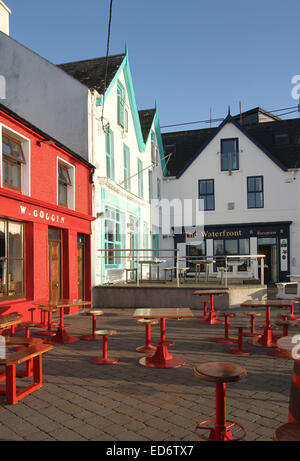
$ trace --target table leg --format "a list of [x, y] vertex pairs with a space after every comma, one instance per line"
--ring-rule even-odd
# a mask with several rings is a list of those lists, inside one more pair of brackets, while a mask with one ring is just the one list
[[66, 331], [66, 329], [64, 323], [64, 308], [60, 308], [60, 323], [58, 327], [57, 331], [55, 335], [49, 338], [48, 338], [43, 342], [50, 344], [60, 345], [61, 344], [65, 344], [77, 342], [79, 338], [73, 336], [69, 336]]
[[261, 347], [276, 347], [276, 338], [274, 337], [271, 325], [270, 318], [270, 306], [266, 306], [266, 323], [263, 335], [248, 342], [250, 344]]
[[166, 335], [165, 318], [161, 318], [160, 327], [160, 341], [157, 347], [156, 351], [153, 356], [140, 358], [139, 362], [140, 364], [147, 367], [158, 368], [177, 368], [183, 365], [187, 362], [181, 357], [175, 357], [168, 353], [167, 346]]
[[201, 324], [211, 324], [209, 325], [216, 324], [224, 323], [218, 319], [215, 312], [214, 307], [214, 295], [211, 294], [210, 297], [210, 310], [208, 315], [206, 319], [200, 321]]

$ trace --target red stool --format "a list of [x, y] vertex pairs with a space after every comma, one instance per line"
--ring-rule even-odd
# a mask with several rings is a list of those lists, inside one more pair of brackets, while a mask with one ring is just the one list
[[[239, 423], [227, 420], [226, 419], [226, 397], [225, 393], [226, 389], [226, 383], [235, 382], [239, 381], [245, 377], [247, 373], [245, 369], [238, 365], [231, 363], [210, 362], [205, 364], [197, 365], [194, 369], [194, 375], [198, 378], [205, 381], [216, 383], [216, 418], [214, 419], [204, 421], [198, 424], [194, 431], [197, 436], [203, 440], [226, 441], [236, 441], [241, 440], [245, 437], [246, 433], [245, 429]], [[233, 439], [231, 431], [237, 429], [237, 435]], [[209, 436], [202, 435], [201, 431], [210, 431]], [[213, 427], [206, 426], [209, 423], [214, 423]], [[240, 431], [242, 435], [238, 435]]]
[[118, 359], [114, 358], [108, 358], [107, 354], [108, 348], [108, 336], [116, 335], [118, 331], [112, 330], [97, 330], [95, 333], [100, 336], [102, 336], [103, 342], [103, 349], [102, 347], [103, 353], [102, 358], [95, 358], [91, 360], [91, 363], [99, 365], [105, 365], [114, 364], [118, 362]]
[[200, 302], [203, 303], [203, 315], [198, 316], [198, 319], [201, 320], [206, 319], [208, 316], [207, 305], [209, 301], [205, 300], [201, 300]]
[[231, 325], [233, 326], [231, 327], [239, 329], [238, 330], [238, 346], [237, 348], [233, 348], [227, 349], [227, 352], [231, 354], [239, 355], [243, 355], [245, 356], [250, 355], [253, 353], [252, 350], [248, 349], [243, 349], [243, 329], [247, 327], [243, 324], [239, 323], [235, 323]]
[[247, 312], [243, 314], [250, 317], [250, 333], [248, 332], [244, 333], [244, 336], [247, 337], [255, 337], [262, 336], [262, 333], [256, 332], [255, 329], [255, 317], [257, 317], [261, 316], [261, 313], [251, 312]]
[[52, 319], [52, 314], [56, 312], [57, 312], [58, 309], [54, 308], [45, 308], [44, 307], [45, 317], [47, 313], [47, 330], [41, 331], [37, 333], [37, 335], [42, 336], [54, 336], [56, 333], [56, 331], [52, 330], [53, 325], [57, 326], [57, 322], [53, 322]]
[[289, 313], [288, 315], [288, 313], [280, 313], [282, 314], [278, 314], [277, 317], [282, 319], [283, 321], [288, 320]]
[[97, 316], [100, 316], [104, 314], [104, 312], [100, 310], [97, 310], [93, 309], [86, 313], [86, 315], [92, 315], [92, 334], [88, 335], [81, 336], [80, 339], [82, 340], [89, 341], [93, 341], [100, 340], [100, 337], [96, 335], [96, 322]]
[[298, 322], [294, 321], [286, 320], [281, 320], [283, 321], [279, 321], [275, 322], [276, 325], [284, 327], [281, 335], [277, 335], [276, 338], [277, 339], [281, 338], [282, 337], [290, 335], [288, 331], [289, 327], [293, 327], [298, 326]]
[[212, 341], [219, 343], [223, 343], [232, 344], [237, 341], [237, 338], [231, 337], [229, 337], [229, 318], [233, 318], [237, 315], [236, 314], [231, 312], [221, 312], [217, 315], [220, 317], [224, 317], [224, 337], [217, 337], [212, 339]]
[[28, 310], [30, 313], [30, 320], [33, 324], [34, 320], [34, 311], [37, 309], [34, 307], [30, 308]]
[[[276, 325], [284, 327], [283, 328], [283, 330], [282, 335], [277, 336], [277, 339], [284, 337], [289, 336], [288, 329], [289, 327], [293, 327], [298, 325], [298, 323], [287, 320], [284, 320], [276, 322]], [[289, 355], [284, 351], [277, 348], [276, 349], [269, 351], [269, 355], [282, 358], [289, 358]]]
[[39, 307], [40, 311], [40, 323], [35, 326], [38, 328], [47, 328], [46, 315], [46, 308], [44, 307]]
[[154, 319], [141, 319], [136, 323], [140, 324], [145, 325], [145, 345], [137, 348], [136, 349], [137, 352], [146, 353], [150, 353], [156, 351], [157, 348], [151, 344], [151, 325], [155, 325], [159, 323], [158, 320]]
[[32, 328], [36, 327], [36, 323], [35, 322], [27, 321], [19, 324], [19, 326], [25, 329], [25, 338], [29, 338], [31, 337], [30, 332], [30, 328]]
[[287, 423], [281, 426], [276, 429], [273, 435], [273, 441], [280, 441], [295, 442], [300, 441], [300, 423], [293, 422], [295, 423]]

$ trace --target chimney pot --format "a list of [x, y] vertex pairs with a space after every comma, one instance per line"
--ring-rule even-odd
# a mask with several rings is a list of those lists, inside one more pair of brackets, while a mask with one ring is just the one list
[[2, 0], [0, 0], [0, 31], [8, 35], [9, 35], [9, 16], [11, 13], [11, 11], [7, 6]]

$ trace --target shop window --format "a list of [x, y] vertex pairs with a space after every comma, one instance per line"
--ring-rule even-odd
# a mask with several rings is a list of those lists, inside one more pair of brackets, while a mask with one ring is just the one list
[[[246, 255], [250, 254], [250, 246], [249, 239], [214, 239], [214, 256], [216, 256], [216, 262], [214, 265], [214, 272], [216, 272], [218, 267], [226, 267], [226, 260], [225, 256], [228, 255], [234, 256], [235, 255]], [[246, 259], [238, 268], [238, 271], [241, 272], [246, 271], [250, 264], [250, 259]], [[228, 266], [227, 271], [232, 273], [232, 267]], [[230, 257], [227, 261], [231, 261]]]
[[239, 159], [238, 142], [238, 138], [234, 138], [230, 139], [222, 139], [221, 142], [221, 171], [227, 171], [238, 170], [239, 168]]
[[198, 181], [198, 185], [199, 199], [204, 201], [200, 201], [200, 209], [204, 211], [208, 210], [209, 211], [214, 210], [215, 208], [214, 186], [214, 181], [213, 179], [210, 179], [206, 180], [200, 180]]
[[58, 204], [63, 206], [68, 207], [69, 201], [68, 199], [70, 186], [72, 186], [72, 183], [70, 177], [69, 169], [66, 164], [58, 163]]
[[14, 297], [22, 297], [25, 295], [24, 282], [24, 225], [21, 223], [0, 220], [0, 301], [2, 299]]
[[247, 177], [247, 204], [248, 208], [263, 208], [264, 206], [263, 180], [263, 176], [250, 176], [252, 177]]
[[[104, 224], [104, 244], [106, 250], [120, 250], [122, 247], [124, 231], [124, 215], [116, 209], [107, 207], [105, 209], [105, 214], [106, 218]], [[105, 265], [112, 267], [121, 267], [122, 263], [120, 252], [114, 251], [109, 252], [105, 252]]]
[[[194, 261], [198, 259], [203, 259], [204, 256], [205, 258], [206, 252], [206, 244], [205, 240], [202, 241], [196, 244], [190, 244], [186, 246], [186, 248], [187, 262], [188, 266], [192, 272], [195, 272], [196, 270]], [[200, 270], [201, 272], [205, 272], [205, 265], [200, 265]]]
[[11, 137], [3, 133], [2, 138], [2, 155], [3, 177], [2, 176], [4, 186], [20, 191], [21, 191], [22, 177], [21, 173], [22, 165], [25, 165], [26, 163], [22, 147], [22, 143], [18, 140]]

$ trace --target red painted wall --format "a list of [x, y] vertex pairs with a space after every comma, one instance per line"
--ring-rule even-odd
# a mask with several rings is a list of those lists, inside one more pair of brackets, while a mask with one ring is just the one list
[[[17, 311], [23, 314], [23, 320], [30, 320], [28, 308], [32, 307], [31, 301], [46, 300], [49, 296], [48, 231], [48, 225], [63, 229], [63, 271], [62, 276], [63, 298], [78, 299], [77, 262], [77, 233], [82, 233], [86, 235], [85, 242], [86, 246], [85, 259], [85, 291], [87, 299], [91, 299], [90, 243], [92, 202], [92, 187], [90, 181], [91, 170], [90, 166], [63, 149], [53, 144], [45, 143], [37, 144], [43, 137], [0, 109], [0, 123], [22, 135], [30, 139], [31, 148], [30, 153], [31, 195], [27, 196], [10, 188], [0, 187], [0, 218], [15, 219], [26, 223], [25, 228], [25, 246], [26, 266], [25, 271], [26, 295], [24, 299], [0, 301], [0, 314]], [[75, 211], [57, 205], [57, 156], [75, 166]], [[71, 308], [70, 313], [75, 312], [77, 308]]]

